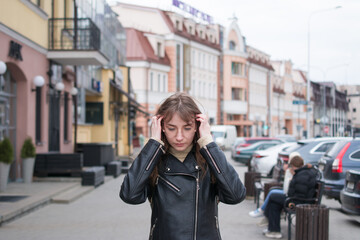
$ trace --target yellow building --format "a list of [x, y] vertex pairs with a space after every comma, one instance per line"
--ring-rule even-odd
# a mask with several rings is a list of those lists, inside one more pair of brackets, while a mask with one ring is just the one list
[[[125, 30], [117, 19], [116, 15], [107, 4], [105, 0], [98, 0], [89, 7], [87, 1], [61, 0], [51, 1], [23, 0], [0, 0], [0, 66], [5, 66], [0, 73], [1, 82], [0, 93], [0, 140], [9, 137], [15, 150], [15, 160], [10, 169], [10, 180], [19, 181], [22, 177], [22, 161], [20, 157], [20, 151], [25, 137], [31, 137], [36, 146], [36, 154], [70, 154], [75, 152], [78, 142], [111, 144], [116, 155], [127, 155], [132, 153], [132, 141], [130, 133], [132, 121], [128, 120], [130, 102], [136, 105], [136, 101], [128, 92], [130, 88], [127, 68], [123, 67], [126, 56], [126, 35]], [[104, 117], [101, 124], [89, 122], [86, 115], [91, 116], [92, 109], [102, 104], [102, 110], [100, 116]]]

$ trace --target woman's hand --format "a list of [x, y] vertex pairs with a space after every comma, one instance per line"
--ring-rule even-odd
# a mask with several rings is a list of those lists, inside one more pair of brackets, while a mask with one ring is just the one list
[[162, 132], [161, 122], [163, 118], [162, 116], [154, 116], [152, 117], [151, 130], [151, 136], [156, 139], [161, 140], [161, 130]]
[[198, 121], [200, 122], [199, 131], [200, 138], [207, 135], [211, 135], [210, 128], [210, 127], [207, 116], [204, 114], [197, 114], [196, 117], [196, 121]]

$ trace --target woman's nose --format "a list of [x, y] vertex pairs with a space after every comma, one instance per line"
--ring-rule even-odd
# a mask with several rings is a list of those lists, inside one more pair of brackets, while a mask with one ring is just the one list
[[176, 140], [179, 141], [183, 139], [183, 134], [181, 130], [179, 130], [176, 135]]

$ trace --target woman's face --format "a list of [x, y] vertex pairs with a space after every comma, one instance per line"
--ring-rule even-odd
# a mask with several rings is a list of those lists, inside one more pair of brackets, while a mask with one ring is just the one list
[[175, 150], [179, 151], [183, 151], [193, 143], [193, 141], [196, 130], [195, 117], [194, 120], [190, 122], [186, 122], [181, 119], [178, 114], [175, 114], [170, 120], [170, 121], [164, 123], [164, 131], [166, 138], [169, 143]]

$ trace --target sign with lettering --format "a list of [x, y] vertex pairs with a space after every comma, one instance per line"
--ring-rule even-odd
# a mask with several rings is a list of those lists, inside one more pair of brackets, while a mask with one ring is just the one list
[[20, 44], [13, 41], [10, 41], [10, 47], [8, 56], [14, 58], [14, 59], [22, 61], [23, 59], [21, 53], [22, 44], [21, 46]]
[[209, 15], [200, 11], [197, 9], [181, 1], [177, 0], [173, 0], [173, 6], [175, 6], [184, 11], [192, 15], [209, 23], [213, 23], [213, 17], [212, 17]]
[[307, 105], [307, 101], [305, 100], [293, 100], [293, 104], [296, 105]]

